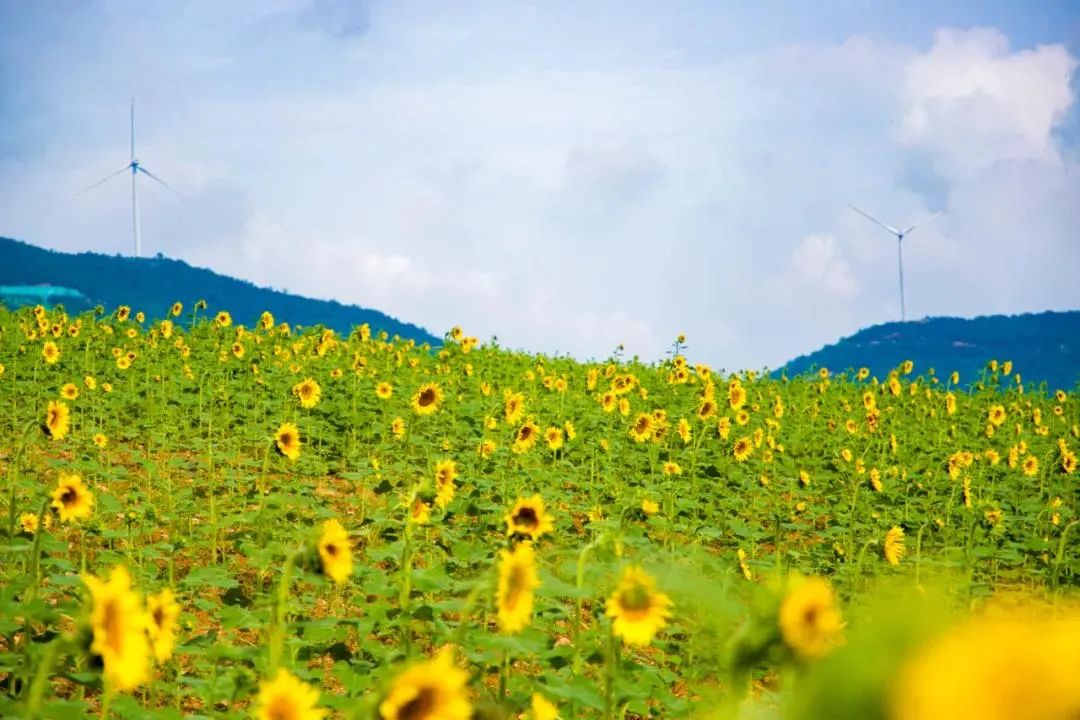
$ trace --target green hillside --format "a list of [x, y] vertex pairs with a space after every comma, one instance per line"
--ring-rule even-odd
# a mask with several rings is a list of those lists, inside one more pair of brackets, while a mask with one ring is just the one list
[[1080, 310], [1007, 316], [999, 315], [968, 319], [941, 317], [916, 321], [887, 323], [867, 328], [822, 349], [795, 359], [776, 372], [791, 376], [822, 367], [835, 371], [866, 366], [875, 376], [882, 377], [905, 360], [912, 360], [921, 373], [933, 367], [940, 375], [957, 370], [964, 384], [974, 381], [990, 359], [1011, 360], [1025, 383], [1047, 383], [1049, 390], [1073, 388], [1080, 380]]
[[[111, 308], [123, 304], [145, 312], [150, 318], [163, 317], [172, 303], [178, 300], [187, 304], [203, 298], [211, 310], [227, 309], [238, 323], [252, 325], [265, 309], [277, 317], [302, 326], [324, 325], [344, 333], [366, 322], [376, 332], [382, 331], [421, 343], [440, 344], [440, 340], [418, 326], [403, 322], [377, 311], [339, 303], [302, 297], [266, 288], [167, 258], [133, 258], [92, 253], [71, 254], [42, 249], [19, 241], [0, 237], [0, 286], [4, 286], [7, 305], [20, 304], [42, 294], [76, 312], [98, 304]], [[57, 288], [79, 291], [83, 297], [68, 292]]]

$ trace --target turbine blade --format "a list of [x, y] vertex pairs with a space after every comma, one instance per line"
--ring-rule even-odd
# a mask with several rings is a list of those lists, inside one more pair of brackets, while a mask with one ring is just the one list
[[80, 195], [102, 184], [112, 178], [128, 170], [132, 167], [130, 163], [117, 171], [96, 182], [91, 185], [84, 188], [76, 193], [76, 195]]
[[934, 213], [921, 221], [908, 227], [903, 229], [902, 232], [905, 235], [914, 229], [927, 223], [934, 219], [943, 213], [939, 212]]
[[848, 207], [878, 225], [895, 235], [903, 234], [900, 231], [882, 222], [876, 218], [851, 204], [848, 204]]
[[138, 171], [145, 174], [171, 191], [181, 199], [186, 199], [182, 194], [163, 180], [152, 173], [143, 166], [139, 164]]

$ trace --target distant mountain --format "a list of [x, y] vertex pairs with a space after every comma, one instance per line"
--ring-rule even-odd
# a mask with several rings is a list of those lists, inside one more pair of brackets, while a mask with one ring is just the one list
[[[151, 318], [163, 317], [174, 302], [181, 301], [188, 307], [199, 299], [206, 300], [211, 311], [228, 310], [237, 323], [253, 325], [263, 311], [268, 310], [280, 321], [306, 326], [322, 325], [346, 333], [356, 326], [367, 322], [375, 333], [382, 331], [421, 343], [442, 344], [440, 340], [418, 326], [403, 322], [375, 310], [294, 295], [270, 289], [160, 256], [153, 258], [135, 258], [89, 253], [71, 254], [42, 249], [16, 240], [0, 237], [0, 286], [4, 286], [7, 304], [16, 304], [37, 294], [48, 295], [75, 312], [100, 304], [110, 309], [123, 304], [144, 312]], [[31, 286], [58, 286], [36, 288]]]
[[968, 319], [941, 317], [916, 321], [887, 323], [864, 329], [849, 337], [791, 361], [777, 372], [790, 376], [825, 366], [832, 371], [866, 367], [880, 379], [905, 360], [913, 360], [918, 373], [933, 367], [942, 378], [954, 370], [960, 373], [962, 385], [974, 381], [990, 359], [1013, 361], [1014, 373], [1020, 373], [1024, 382], [1047, 383], [1049, 389], [1072, 389], [1080, 380], [1080, 310], [1007, 316], [999, 315]]

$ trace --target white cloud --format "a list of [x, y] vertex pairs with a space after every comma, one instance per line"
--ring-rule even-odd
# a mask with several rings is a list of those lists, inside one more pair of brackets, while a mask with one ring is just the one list
[[[513, 347], [604, 357], [621, 341], [630, 354], [659, 358], [677, 332], [689, 334], [692, 358], [729, 368], [778, 364], [872, 323], [897, 317], [895, 239], [844, 207], [850, 201], [899, 226], [916, 222], [940, 207], [948, 213], [904, 240], [908, 316], [1064, 308], [1079, 302], [1069, 267], [1080, 265], [1079, 169], [1054, 146], [1054, 131], [1076, 99], [1068, 83], [1076, 63], [1060, 45], [1011, 50], [1003, 33], [989, 30], [943, 30], [927, 50], [876, 36], [794, 44], [774, 39], [737, 52], [737, 12], [660, 13], [645, 3], [617, 13], [579, 11], [570, 23], [552, 5], [530, 13], [500, 2], [442, 11], [399, 3], [371, 3], [364, 17], [326, 15], [327, 28], [295, 16], [310, 3], [290, 0], [257, 15], [214, 3], [193, 3], [185, 13], [162, 9], [153, 21], [117, 13], [94, 21], [94, 34], [57, 29], [74, 61], [34, 69], [43, 97], [64, 96], [63, 113], [42, 99], [37, 134], [48, 128], [48, 142], [22, 141], [18, 158], [0, 161], [0, 232], [50, 247], [125, 253], [130, 246], [129, 191], [119, 179], [75, 200], [69, 193], [126, 159], [126, 101], [131, 92], [140, 94], [140, 158], [190, 198], [183, 204], [145, 184], [142, 210], [145, 247], [273, 287], [377, 308], [440, 334], [454, 324]], [[154, 48], [112, 47], [109, 39], [146, 36], [153, 29]], [[341, 36], [369, 21], [365, 34]]]
[[849, 297], [855, 294], [858, 288], [852, 275], [849, 263], [843, 256], [836, 237], [826, 234], [814, 234], [804, 237], [791, 253], [791, 263], [794, 274], [803, 285], [815, 289], [819, 289], [830, 295]]

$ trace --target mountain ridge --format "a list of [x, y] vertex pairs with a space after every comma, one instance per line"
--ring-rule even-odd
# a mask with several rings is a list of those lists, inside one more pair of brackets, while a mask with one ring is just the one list
[[954, 371], [960, 372], [961, 384], [974, 383], [990, 360], [1010, 360], [1023, 381], [1046, 382], [1051, 390], [1058, 388], [1069, 389], [1080, 383], [1080, 311], [1071, 310], [1007, 315], [989, 315], [972, 318], [930, 317], [914, 321], [884, 323], [866, 328], [817, 350], [794, 358], [773, 373], [791, 376], [824, 367], [837, 371], [867, 367], [873, 375], [882, 378], [906, 360], [914, 361], [917, 374], [934, 368], [937, 374], [944, 377]]
[[355, 327], [367, 322], [374, 332], [382, 331], [421, 343], [439, 345], [442, 341], [423, 328], [397, 319], [377, 310], [296, 295], [269, 288], [160, 255], [150, 258], [135, 258], [90, 252], [70, 253], [41, 248], [15, 239], [0, 237], [0, 285], [54, 285], [78, 290], [85, 295], [87, 306], [101, 304], [109, 308], [125, 304], [142, 310], [152, 317], [163, 317], [173, 302], [191, 303], [202, 298], [213, 310], [228, 310], [237, 322], [253, 326], [264, 309], [291, 323], [306, 326], [322, 325], [346, 334]]

